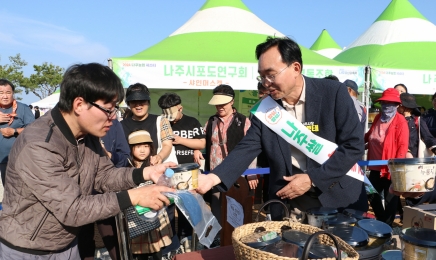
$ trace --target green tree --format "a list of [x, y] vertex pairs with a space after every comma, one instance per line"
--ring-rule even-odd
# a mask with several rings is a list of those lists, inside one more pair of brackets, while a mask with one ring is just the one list
[[[10, 56], [9, 58], [10, 64], [2, 65], [0, 65], [0, 78], [4, 78], [10, 80], [16, 87], [14, 92], [18, 94], [22, 93], [22, 89], [18, 88], [24, 86], [22, 85], [26, 85], [29, 79], [25, 77], [23, 73], [22, 68], [27, 65], [27, 62], [21, 59], [21, 55], [19, 54], [14, 55], [16, 56]], [[17, 97], [18, 100], [22, 99], [19, 97]]]
[[62, 67], [54, 65], [51, 63], [44, 62], [42, 65], [33, 65], [35, 73], [30, 75], [29, 81], [25, 87], [26, 93], [31, 92], [41, 99], [42, 99], [52, 94], [60, 85], [63, 76], [64, 70]]

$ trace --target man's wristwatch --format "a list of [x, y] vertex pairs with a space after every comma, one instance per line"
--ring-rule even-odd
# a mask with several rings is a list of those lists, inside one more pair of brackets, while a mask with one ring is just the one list
[[14, 129], [14, 137], [17, 137], [18, 136], [18, 132], [17, 129]]

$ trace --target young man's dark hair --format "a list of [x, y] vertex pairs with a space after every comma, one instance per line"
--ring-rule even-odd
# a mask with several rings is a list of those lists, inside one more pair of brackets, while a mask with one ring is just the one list
[[97, 63], [91, 63], [87, 64], [77, 64], [69, 67], [65, 73], [60, 86], [59, 109], [64, 112], [70, 112], [73, 108], [72, 104], [75, 98], [82, 97], [87, 102], [94, 102], [100, 99], [107, 103], [115, 101], [118, 103], [124, 99], [124, 90], [121, 82], [117, 75], [108, 67]]
[[161, 109], [167, 109], [171, 107], [177, 106], [177, 105], [181, 104], [181, 100], [180, 96], [175, 93], [166, 93], [160, 97], [158, 101], [158, 104]]
[[336, 77], [336, 76], [331, 74], [331, 75], [326, 76], [325, 79], [336, 80], [334, 81], [339, 81], [338, 77]]
[[256, 57], [259, 61], [260, 56], [272, 47], [277, 46], [279, 52], [282, 58], [282, 61], [288, 65], [290, 65], [294, 62], [300, 63], [302, 70], [303, 66], [302, 57], [301, 51], [298, 44], [294, 41], [286, 37], [282, 38], [273, 37], [269, 36], [266, 41], [260, 44], [256, 48]]
[[0, 79], [0, 86], [4, 86], [9, 85], [12, 89], [12, 91], [15, 91], [15, 87], [13, 83], [6, 79]]
[[28, 108], [33, 109], [33, 106], [31, 105], [28, 106], [30, 107]]

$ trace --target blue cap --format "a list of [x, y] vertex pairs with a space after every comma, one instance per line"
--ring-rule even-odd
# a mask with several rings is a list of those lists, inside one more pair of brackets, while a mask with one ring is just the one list
[[164, 174], [169, 178], [171, 178], [174, 174], [174, 170], [170, 168], [168, 168], [166, 169]]
[[344, 84], [348, 87], [349, 87], [355, 91], [357, 95], [359, 94], [358, 90], [358, 86], [355, 81], [347, 79], [347, 80], [344, 81]]

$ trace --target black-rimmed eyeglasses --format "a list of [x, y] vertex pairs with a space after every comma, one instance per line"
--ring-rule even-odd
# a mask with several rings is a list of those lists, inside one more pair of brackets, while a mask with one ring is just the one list
[[88, 102], [88, 103], [104, 112], [105, 112], [108, 117], [109, 118], [110, 118], [114, 117], [117, 112], [119, 108], [118, 106], [114, 106], [116, 107], [112, 110], [107, 109], [93, 102]]
[[269, 83], [273, 83], [275, 79], [275, 77], [276, 77], [289, 67], [291, 65], [289, 65], [287, 66], [280, 71], [274, 75], [258, 76], [257, 77], [258, 82], [263, 83], [266, 79]]

